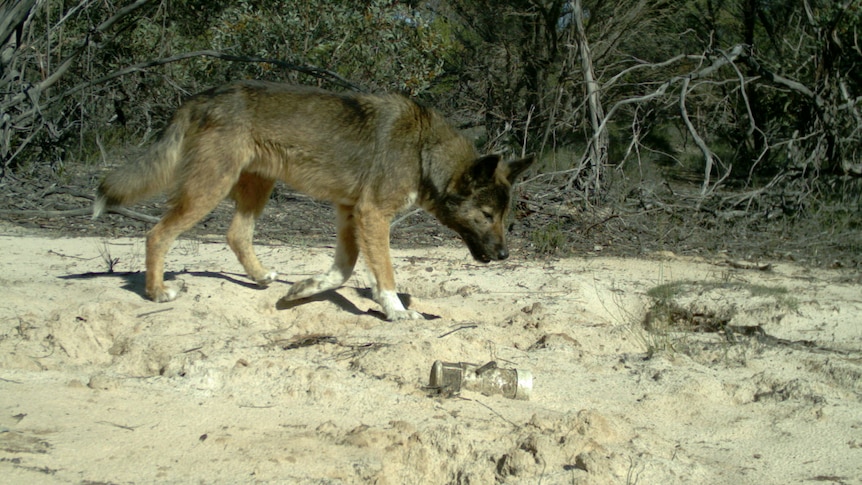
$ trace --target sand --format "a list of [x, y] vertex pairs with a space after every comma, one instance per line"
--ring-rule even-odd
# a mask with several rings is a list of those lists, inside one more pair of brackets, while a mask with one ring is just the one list
[[[187, 286], [176, 301], [158, 305], [142, 298], [144, 249], [142, 239], [58, 238], [3, 225], [0, 239], [0, 483], [182, 483], [677, 484], [862, 483], [862, 285], [857, 270], [805, 268], [781, 261], [732, 266], [723, 257], [698, 258], [662, 253], [646, 259], [602, 257], [600, 253], [555, 260], [512, 259], [485, 266], [473, 262], [463, 247], [394, 249], [398, 288], [428, 320], [386, 323], [367, 294], [368, 276], [363, 268], [343, 288], [287, 309], [275, 305], [291, 283], [329, 267], [333, 248], [260, 244], [260, 258], [282, 274], [278, 282], [263, 290], [249, 283], [228, 247], [217, 240], [181, 240], [168, 257], [167, 270]], [[500, 367], [530, 370], [534, 377], [531, 400], [525, 401], [467, 391], [442, 393], [426, 387], [433, 361], [496, 363]]]

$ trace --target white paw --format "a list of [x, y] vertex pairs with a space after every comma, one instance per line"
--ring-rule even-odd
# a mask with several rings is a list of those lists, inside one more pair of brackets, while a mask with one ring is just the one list
[[154, 302], [160, 303], [169, 302], [175, 300], [179, 294], [185, 287], [184, 282], [178, 281], [177, 283], [171, 284], [166, 284], [163, 292], [156, 295], [152, 298]]
[[260, 286], [264, 287], [268, 286], [272, 283], [278, 279], [278, 273], [274, 271], [269, 271], [271, 272], [266, 273], [263, 277], [256, 280], [256, 283]]
[[424, 319], [424, 317], [419, 313], [415, 311], [411, 310], [398, 310], [386, 314], [386, 318], [390, 321], [407, 320], [411, 320]]
[[406, 309], [395, 291], [387, 290], [376, 292], [376, 299], [381, 306], [387, 319], [391, 321], [400, 320], [421, 319], [425, 318], [421, 314], [415, 311]]

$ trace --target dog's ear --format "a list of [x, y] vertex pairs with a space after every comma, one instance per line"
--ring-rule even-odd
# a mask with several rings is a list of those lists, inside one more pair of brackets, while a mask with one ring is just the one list
[[493, 181], [496, 172], [501, 164], [501, 156], [498, 154], [489, 154], [481, 157], [475, 160], [472, 165], [467, 174], [467, 181], [474, 186], [481, 186], [489, 184]]
[[509, 161], [500, 166], [505, 165], [506, 174], [505, 175], [510, 184], [514, 184], [518, 177], [532, 165], [535, 161], [535, 154], [531, 154], [522, 159]]

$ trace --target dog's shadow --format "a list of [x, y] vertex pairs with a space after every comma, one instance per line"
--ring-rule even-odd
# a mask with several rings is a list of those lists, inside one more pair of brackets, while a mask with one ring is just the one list
[[[334, 304], [343, 310], [355, 315], [368, 315], [373, 316], [381, 320], [387, 320], [385, 314], [377, 309], [371, 308], [366, 311], [362, 311], [351, 301], [342, 295], [336, 290], [329, 290], [322, 293], [309, 297], [296, 300], [288, 300], [280, 299], [275, 306], [279, 310], [285, 310], [294, 308], [308, 303], [315, 302], [327, 301]], [[352, 287], [358, 296], [373, 301], [373, 295], [371, 290], [367, 288], [358, 288]], [[409, 308], [411, 301], [411, 297], [409, 294], [399, 293], [398, 296], [404, 305]], [[425, 320], [432, 320], [441, 318], [440, 316], [426, 313], [420, 313]]]
[[374, 310], [363, 311], [347, 298], [340, 294], [335, 290], [330, 290], [319, 294], [308, 297], [295, 300], [286, 300], [282, 298], [277, 301], [276, 306], [276, 310], [289, 310], [309, 303], [318, 302], [330, 302], [343, 310], [354, 315], [370, 315], [379, 316], [374, 314]]
[[[313, 302], [330, 302], [342, 310], [357, 316], [370, 315], [382, 320], [387, 320], [384, 313], [372, 308], [365, 311], [356, 306], [352, 301], [342, 295], [336, 290], [330, 290], [313, 296], [291, 301], [279, 299], [275, 306], [277, 310], [287, 310]], [[98, 278], [118, 278], [124, 281], [121, 288], [143, 297], [145, 293], [145, 272], [88, 272], [61, 276], [57, 278], [65, 280], [76, 280]], [[165, 281], [175, 281], [179, 275], [188, 275], [194, 277], [214, 278], [221, 279], [248, 289], [259, 290], [265, 290], [266, 288], [244, 279], [244, 275], [233, 273], [227, 273], [208, 271], [183, 271], [179, 272], [165, 272]], [[366, 288], [353, 288], [360, 297], [373, 301], [371, 290]], [[398, 293], [399, 297], [406, 307], [410, 306], [411, 298], [409, 294]], [[431, 314], [421, 313], [426, 320], [436, 319], [441, 317]], [[278, 282], [290, 285], [295, 283], [279, 279]]]
[[[145, 289], [146, 285], [144, 272], [88, 272], [82, 273], [59, 276], [59, 279], [68, 280], [73, 280], [99, 278], [121, 278], [124, 282], [121, 288], [141, 296], [145, 296]], [[255, 283], [241, 279], [244, 275], [207, 271], [182, 271], [180, 272], [166, 272], [164, 276], [165, 281], [167, 282], [176, 280], [178, 275], [189, 275], [195, 277], [205, 277], [222, 279], [249, 289], [265, 289]]]

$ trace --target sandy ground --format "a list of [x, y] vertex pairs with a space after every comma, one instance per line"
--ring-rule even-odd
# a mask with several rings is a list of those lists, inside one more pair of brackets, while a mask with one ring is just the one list
[[[396, 278], [411, 307], [435, 319], [392, 323], [381, 320], [365, 290], [368, 279], [363, 269], [344, 288], [292, 308], [278, 309], [275, 303], [292, 282], [329, 267], [332, 248], [259, 245], [260, 258], [283, 275], [267, 290], [250, 286], [229, 249], [221, 242], [181, 240], [170, 254], [167, 266], [188, 288], [174, 303], [156, 304], [142, 298], [144, 250], [141, 239], [54, 238], [3, 225], [0, 235], [0, 483], [310, 483], [749, 484], [822, 483], [862, 484], [862, 287], [858, 273], [775, 264], [766, 270], [734, 268], [722, 260], [691, 259], [662, 253], [649, 260], [589, 257], [539, 261], [512, 260], [483, 267], [472, 262], [465, 248], [395, 249]], [[433, 361], [486, 363], [529, 370], [535, 375], [532, 398], [527, 402], [463, 391], [458, 395], [437, 395], [426, 387]], [[661, 285], [666, 311], [649, 310]]]

